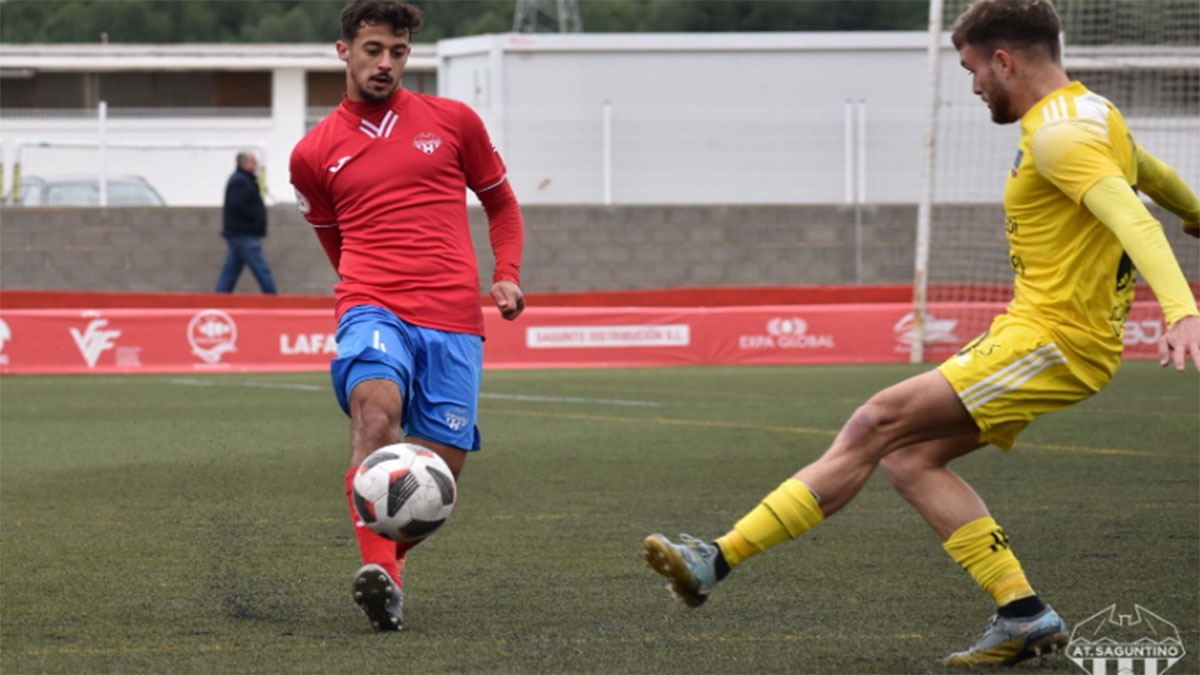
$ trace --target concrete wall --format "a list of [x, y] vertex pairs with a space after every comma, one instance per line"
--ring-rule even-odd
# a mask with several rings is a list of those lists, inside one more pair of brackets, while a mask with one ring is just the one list
[[[523, 287], [528, 292], [740, 285], [854, 284], [857, 264], [855, 214], [852, 208], [837, 206], [534, 206], [524, 207], [526, 226]], [[138, 291], [211, 292], [226, 251], [220, 235], [220, 210], [209, 208], [170, 208], [162, 209], [0, 209], [0, 287], [8, 289], [60, 289]], [[938, 272], [960, 268], [959, 278], [1008, 279], [1001, 213], [996, 206], [970, 206], [938, 211], [939, 220], [954, 221], [963, 236], [934, 235], [933, 281], [943, 280]], [[310, 228], [292, 206], [272, 207], [265, 250], [281, 293], [330, 294], [336, 278]], [[915, 206], [874, 206], [861, 212], [861, 273], [863, 283], [911, 283]], [[1200, 280], [1200, 252], [1195, 241], [1179, 234], [1177, 220], [1159, 212], [1189, 280]], [[476, 208], [471, 213], [472, 233], [480, 260], [481, 288], [489, 281], [492, 268], [485, 216]], [[239, 281], [237, 292], [257, 292], [257, 285], [247, 269]]]

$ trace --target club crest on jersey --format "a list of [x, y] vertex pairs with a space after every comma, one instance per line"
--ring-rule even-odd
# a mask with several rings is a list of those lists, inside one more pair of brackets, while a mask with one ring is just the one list
[[1021, 161], [1023, 157], [1023, 149], [1019, 149], [1017, 153], [1013, 164], [1010, 173], [1011, 177], [1016, 177], [1018, 173], [1018, 169], [1020, 165]]
[[294, 188], [294, 192], [297, 202], [297, 207], [302, 215], [307, 215], [311, 209], [311, 204], [304, 194], [302, 194], [299, 190]]
[[413, 145], [427, 155], [433, 154], [442, 143], [442, 139], [434, 133], [428, 132], [422, 132], [413, 137]]

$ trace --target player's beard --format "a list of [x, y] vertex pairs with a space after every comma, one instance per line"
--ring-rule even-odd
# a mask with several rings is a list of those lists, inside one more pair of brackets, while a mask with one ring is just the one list
[[1007, 92], [997, 86], [994, 90], [988, 92], [988, 102], [993, 122], [999, 125], [1005, 125], [1016, 121], [1019, 117], [1012, 109], [1011, 99]]
[[360, 96], [364, 101], [371, 103], [381, 103], [387, 101], [395, 91], [399, 84], [398, 80], [392, 82], [390, 87], [382, 94], [370, 89], [356, 79], [355, 84], [359, 90]]

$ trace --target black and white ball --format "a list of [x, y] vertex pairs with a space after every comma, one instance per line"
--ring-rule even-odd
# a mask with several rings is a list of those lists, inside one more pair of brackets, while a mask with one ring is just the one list
[[443, 459], [432, 451], [418, 445], [402, 443], [383, 447], [375, 451], [361, 464], [353, 481], [353, 501], [359, 518], [373, 531], [392, 540], [410, 542], [423, 539], [440, 527], [450, 515], [456, 500], [456, 484], [452, 473]]

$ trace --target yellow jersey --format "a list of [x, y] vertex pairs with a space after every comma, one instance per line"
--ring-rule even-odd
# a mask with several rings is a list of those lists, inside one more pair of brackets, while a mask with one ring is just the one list
[[1122, 115], [1111, 102], [1074, 82], [1045, 96], [1022, 117], [1020, 145], [1006, 185], [1004, 201], [1011, 266], [1015, 274], [1014, 297], [1007, 310], [1010, 315], [1030, 319], [1047, 328], [1073, 364], [1084, 367], [1078, 376], [1099, 388], [1108, 381], [1119, 364], [1124, 326], [1133, 301], [1134, 268], [1116, 235], [1081, 204], [1085, 193], [1100, 180], [1114, 175], [1132, 186], [1137, 183], [1136, 145]]

